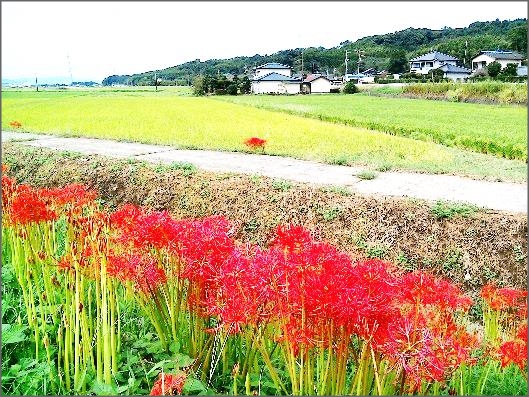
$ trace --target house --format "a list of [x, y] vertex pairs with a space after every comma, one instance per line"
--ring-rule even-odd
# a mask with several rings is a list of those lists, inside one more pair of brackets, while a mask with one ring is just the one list
[[471, 70], [463, 67], [457, 66], [450, 64], [444, 64], [436, 69], [443, 70], [444, 74], [443, 77], [449, 79], [456, 81], [463, 81], [471, 75]]
[[285, 76], [292, 77], [292, 67], [278, 63], [267, 63], [265, 64], [254, 68], [254, 78], [258, 78], [271, 73], [276, 73], [281, 74]]
[[495, 51], [481, 51], [479, 55], [478, 55], [472, 59], [472, 69], [474, 72], [480, 69], [486, 68], [489, 64], [496, 61], [496, 62], [500, 63], [502, 69], [507, 66], [507, 64], [513, 63], [520, 67], [523, 60], [525, 59], [523, 55], [512, 51], [497, 50]]
[[374, 83], [374, 75], [367, 75], [362, 72], [363, 73], [346, 74], [344, 77], [344, 81], [347, 82], [352, 80], [355, 83], [361, 84], [366, 83]]
[[268, 94], [272, 93], [279, 94], [297, 94], [301, 92], [301, 87], [302, 81], [276, 72], [272, 72], [252, 79], [251, 88], [252, 92], [256, 94]]
[[409, 61], [410, 67], [410, 72], [420, 74], [428, 74], [432, 69], [436, 69], [444, 65], [450, 65], [457, 66], [458, 58], [436, 51], [430, 51], [432, 52], [414, 58]]
[[328, 78], [321, 74], [310, 74], [303, 80], [302, 87], [302, 91], [306, 93], [330, 93], [334, 89], [339, 89], [340, 86], [335, 84]]

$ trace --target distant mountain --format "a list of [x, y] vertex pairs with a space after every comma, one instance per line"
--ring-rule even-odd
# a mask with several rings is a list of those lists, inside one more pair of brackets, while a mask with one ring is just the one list
[[458, 57], [464, 66], [470, 66], [470, 60], [482, 50], [505, 49], [515, 50], [527, 55], [527, 18], [512, 20], [475, 22], [464, 28], [454, 28], [446, 27], [440, 30], [410, 28], [393, 33], [365, 37], [353, 42], [347, 40], [332, 48], [314, 47], [282, 50], [270, 55], [240, 56], [228, 59], [213, 59], [204, 61], [196, 60], [163, 69], [131, 75], [115, 75], [106, 77], [103, 81], [104, 85], [120, 84], [135, 85], [153, 85], [155, 71], [161, 85], [188, 85], [198, 75], [225, 73], [236, 75], [250, 75], [254, 67], [267, 62], [278, 62], [292, 66], [295, 71], [301, 71], [301, 61], [303, 52], [303, 72], [308, 73], [318, 71], [324, 73], [343, 75], [345, 71], [345, 55], [348, 50], [348, 72], [370, 68], [395, 72], [407, 71], [409, 59], [433, 49]]

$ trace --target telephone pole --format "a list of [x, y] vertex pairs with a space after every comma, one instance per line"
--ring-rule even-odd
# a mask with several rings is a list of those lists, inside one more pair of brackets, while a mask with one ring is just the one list
[[304, 66], [303, 49], [301, 51], [301, 78], [302, 82], [304, 80], [303, 76]]
[[349, 60], [349, 50], [345, 50], [345, 74], [347, 77], [347, 63]]
[[362, 59], [363, 54], [364, 56], [364, 51], [363, 51], [359, 49], [357, 51], [358, 56], [357, 73], [358, 75], [360, 72], [360, 63]]

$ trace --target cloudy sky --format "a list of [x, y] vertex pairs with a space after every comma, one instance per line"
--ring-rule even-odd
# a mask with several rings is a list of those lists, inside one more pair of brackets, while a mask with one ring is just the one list
[[329, 2], [283, 2], [251, 1], [243, 2], [23, 2], [1, 1], [2, 45], [2, 79], [38, 78], [42, 81], [49, 77], [72, 77], [74, 81], [89, 80], [100, 81], [111, 74], [130, 74], [165, 68], [196, 59], [228, 58], [238, 56], [265, 55], [284, 49], [315, 46], [333, 47], [346, 40], [353, 41], [369, 35], [390, 33], [411, 27], [436, 29], [464, 27], [475, 21], [485, 21], [527, 18], [527, 1], [439, 2]]

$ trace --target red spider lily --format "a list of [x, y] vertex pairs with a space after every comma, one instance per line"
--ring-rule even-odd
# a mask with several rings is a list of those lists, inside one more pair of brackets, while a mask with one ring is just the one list
[[499, 347], [499, 351], [501, 362], [502, 367], [505, 367], [512, 363], [513, 363], [519, 367], [521, 371], [526, 372], [527, 366], [527, 355], [528, 351], [526, 342], [519, 340], [515, 340], [511, 341], [508, 341], [504, 343]]
[[34, 222], [45, 222], [57, 219], [57, 214], [47, 206], [46, 201], [40, 198], [37, 191], [32, 189], [28, 186], [20, 185], [11, 201], [9, 211], [9, 216], [12, 223], [22, 225]]
[[250, 148], [250, 149], [255, 150], [259, 148], [264, 150], [265, 145], [267, 141], [263, 139], [256, 137], [252, 137], [247, 139], [243, 143]]
[[392, 303], [397, 294], [396, 283], [396, 268], [390, 263], [376, 259], [371, 259], [357, 262], [347, 276], [347, 285], [343, 293], [337, 294], [337, 309], [341, 314], [338, 318], [338, 323], [343, 325], [350, 333], [354, 333], [367, 340], [375, 340], [384, 339], [388, 323], [398, 312]]
[[130, 244], [137, 248], [148, 248], [153, 247], [158, 249], [165, 248], [170, 249], [177, 245], [181, 228], [183, 227], [182, 222], [178, 222], [173, 219], [167, 211], [146, 213], [139, 207], [130, 204], [126, 204], [110, 216], [112, 227], [118, 234], [117, 241], [126, 245]]
[[309, 231], [300, 226], [288, 225], [280, 225], [276, 228], [275, 233], [276, 237], [272, 241], [270, 246], [288, 252], [300, 252], [303, 247], [304, 246], [314, 241]]
[[482, 288], [481, 295], [485, 301], [492, 309], [496, 310], [517, 309], [521, 309], [527, 311], [527, 291], [520, 290], [509, 288], [497, 288], [493, 283], [489, 283]]
[[12, 127], [15, 128], [19, 128], [23, 125], [18, 121], [12, 121], [8, 124]]
[[123, 282], [132, 281], [135, 287], [144, 293], [152, 293], [157, 289], [160, 284], [163, 284], [167, 281], [164, 269], [159, 267], [157, 259], [146, 254], [142, 255], [135, 253], [129, 253], [119, 256], [109, 254], [107, 262], [107, 274], [118, 279]]
[[150, 393], [150, 395], [181, 395], [183, 390], [184, 385], [188, 374], [182, 372], [177, 374], [168, 374], [160, 373], [157, 380], [156, 380]]
[[71, 202], [73, 208], [80, 207], [94, 201], [98, 194], [94, 191], [89, 190], [82, 184], [70, 184], [61, 188], [47, 189], [42, 189], [39, 191], [41, 198], [48, 198], [55, 206], [63, 206]]
[[[10, 207], [10, 203], [17, 189], [17, 185], [15, 179], [11, 178], [6, 175], [2, 175], [1, 179], [1, 183], [2, 191], [1, 189], [2, 199], [2, 207], [4, 210]], [[4, 173], [4, 168], [3, 171]]]
[[399, 281], [399, 288], [401, 292], [399, 301], [404, 304], [408, 303], [414, 305], [434, 305], [443, 310], [452, 310], [461, 309], [466, 311], [470, 308], [472, 301], [469, 297], [465, 296], [457, 286], [444, 279], [438, 278], [428, 273], [420, 271], [405, 274]]
[[429, 310], [422, 310], [417, 313], [409, 312], [395, 318], [388, 327], [387, 341], [379, 347], [392, 364], [402, 368], [405, 372], [408, 385], [412, 391], [417, 389], [423, 381], [430, 382], [446, 380], [464, 362], [473, 362], [470, 356], [471, 351], [478, 346], [478, 341], [476, 336], [467, 332], [463, 327], [455, 324], [452, 318], [445, 315], [441, 315], [434, 307]]

